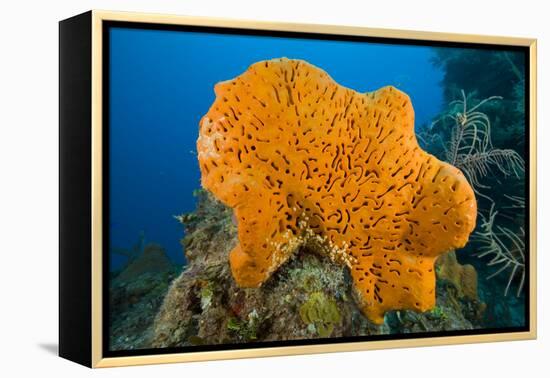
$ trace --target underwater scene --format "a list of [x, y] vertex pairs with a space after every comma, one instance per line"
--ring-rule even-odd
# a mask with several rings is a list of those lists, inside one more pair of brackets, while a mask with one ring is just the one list
[[527, 232], [526, 187], [526, 51], [487, 46], [452, 47], [378, 41], [278, 34], [274, 36], [191, 30], [155, 30], [109, 27], [108, 75], [108, 278], [107, 329], [108, 351], [118, 352], [173, 348], [192, 350], [234, 345], [272, 346], [274, 341], [287, 343], [372, 340], [383, 337], [431, 336], [521, 330], [527, 326]]

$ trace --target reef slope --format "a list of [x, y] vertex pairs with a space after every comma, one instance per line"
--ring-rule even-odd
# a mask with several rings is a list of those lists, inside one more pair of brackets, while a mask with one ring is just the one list
[[385, 323], [379, 326], [372, 323], [363, 315], [353, 299], [352, 280], [346, 267], [334, 264], [324, 255], [313, 249], [302, 249], [276, 272], [260, 288], [248, 289], [239, 287], [233, 279], [227, 257], [238, 241], [236, 227], [232, 218], [232, 211], [204, 191], [198, 191], [198, 210], [180, 217], [187, 233], [183, 240], [188, 261], [187, 267], [172, 284], [165, 298], [152, 328], [151, 347], [173, 347], [265, 341], [310, 339], [328, 337], [337, 337], [469, 329], [477, 327], [483, 312], [483, 305], [476, 299], [465, 297], [451, 281], [438, 279], [436, 307], [432, 310], [424, 313], [412, 311], [392, 311], [387, 314]]

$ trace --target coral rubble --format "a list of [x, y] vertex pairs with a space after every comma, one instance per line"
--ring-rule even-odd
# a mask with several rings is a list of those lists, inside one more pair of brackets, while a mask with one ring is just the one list
[[[414, 132], [414, 111], [408, 95], [392, 87], [385, 87], [371, 93], [361, 94], [338, 85], [322, 70], [304, 61], [283, 59], [255, 63], [238, 78], [215, 85], [216, 100], [201, 121], [197, 148], [203, 186], [233, 210], [238, 226], [238, 242], [229, 254], [232, 275], [240, 287], [258, 288], [299, 250], [311, 249], [350, 269], [354, 295], [363, 313], [374, 323], [382, 325], [386, 311], [407, 309], [425, 311], [434, 307], [436, 294], [434, 264], [438, 256], [452, 249], [464, 246], [476, 223], [476, 198], [467, 180], [457, 168], [436, 159], [419, 148]], [[252, 291], [245, 291], [247, 297], [261, 294]], [[336, 334], [339, 327], [331, 322]]]

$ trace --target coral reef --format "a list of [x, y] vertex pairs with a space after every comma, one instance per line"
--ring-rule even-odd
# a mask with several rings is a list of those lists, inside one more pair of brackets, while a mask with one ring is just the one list
[[456, 287], [442, 279], [437, 286], [437, 303], [434, 310], [422, 313], [414, 311], [392, 311], [387, 314], [388, 321], [383, 325], [373, 324], [364, 317], [352, 299], [354, 293], [351, 276], [344, 266], [333, 264], [329, 258], [308, 247], [303, 247], [263, 285], [257, 289], [241, 288], [235, 283], [226, 256], [239, 241], [231, 210], [216, 200], [208, 192], [202, 192], [198, 197], [198, 206], [196, 212], [178, 217], [184, 222], [185, 236], [182, 241], [188, 261], [187, 267], [171, 285], [155, 320], [149, 347], [182, 347], [200, 345], [229, 344], [266, 341], [297, 340], [331, 337], [369, 336], [383, 334], [472, 329], [480, 326], [484, 308], [480, 302], [459, 296]]
[[[257, 341], [293, 340], [328, 336], [327, 331], [331, 328], [330, 337], [388, 333], [387, 327], [371, 325], [361, 314], [352, 299], [353, 294], [351, 280], [342, 266], [332, 264], [328, 258], [309, 250], [297, 255], [281, 268], [274, 277], [259, 289], [240, 288], [233, 278], [226, 256], [238, 242], [237, 231], [231, 209], [218, 202], [208, 192], [202, 192], [198, 198], [198, 207], [194, 213], [178, 217], [184, 222], [186, 235], [182, 241], [188, 262], [187, 268], [173, 283], [156, 318], [154, 329], [153, 347], [181, 346], [205, 344], [236, 343]], [[313, 298], [326, 298], [325, 303], [333, 303], [338, 309], [340, 319], [334, 316], [318, 319], [313, 310], [305, 311], [315, 319], [311, 327], [301, 315], [300, 308], [312, 307]]]
[[163, 248], [156, 244], [147, 244], [140, 254], [136, 254], [129, 264], [121, 271], [110, 279], [109, 296], [109, 344], [111, 350], [129, 350], [149, 347], [151, 342], [153, 321], [171, 282], [177, 277], [181, 269], [169, 260]]
[[133, 244], [131, 248], [125, 248], [110, 246], [111, 265], [112, 264], [115, 256], [122, 257], [124, 261], [122, 269], [119, 268], [118, 271], [123, 269], [130, 264], [137, 258], [141, 255], [145, 246], [145, 231], [140, 231], [137, 241]]
[[151, 273], [151, 274], [164, 272], [170, 269], [173, 265], [167, 256], [163, 247], [157, 244], [152, 243], [145, 246], [141, 254], [134, 259], [121, 271], [117, 277], [118, 281], [131, 281], [145, 273]]
[[442, 256], [437, 260], [436, 267], [437, 277], [450, 283], [456, 288], [458, 297], [461, 298], [465, 297], [471, 300], [478, 300], [477, 283], [477, 273], [474, 267], [469, 264], [462, 265], [457, 261], [456, 254], [453, 252]]
[[300, 249], [310, 249], [350, 268], [354, 295], [363, 313], [374, 323], [383, 324], [386, 311], [407, 309], [426, 311], [435, 305], [435, 282], [434, 263], [438, 256], [452, 249], [463, 247], [475, 225], [477, 200], [466, 179], [458, 169], [426, 153], [418, 147], [414, 132], [414, 112], [408, 96], [392, 87], [386, 87], [371, 93], [361, 94], [338, 85], [323, 71], [304, 61], [283, 59], [255, 63], [238, 78], [215, 85], [216, 100], [201, 122], [197, 148], [203, 186], [233, 210], [238, 224], [238, 242], [230, 253], [232, 275], [240, 287], [259, 287]]

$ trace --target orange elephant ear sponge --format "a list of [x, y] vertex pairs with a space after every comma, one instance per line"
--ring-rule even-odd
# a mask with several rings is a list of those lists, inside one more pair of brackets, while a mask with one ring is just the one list
[[239, 244], [231, 251], [229, 258], [234, 279], [241, 287], [258, 287], [301, 246], [309, 245], [329, 256], [335, 262], [350, 267], [359, 306], [371, 321], [382, 324], [385, 311], [403, 309], [426, 311], [435, 305], [435, 282], [434, 263], [438, 256], [452, 249], [464, 246], [475, 225], [476, 201], [473, 191], [462, 172], [419, 149], [414, 132], [414, 113], [409, 96], [391, 86], [370, 93], [362, 94], [338, 85], [326, 72], [304, 61], [283, 58], [255, 63], [243, 74], [232, 80], [215, 85], [216, 100], [201, 121], [197, 148], [203, 186], [233, 210], [238, 223]]

